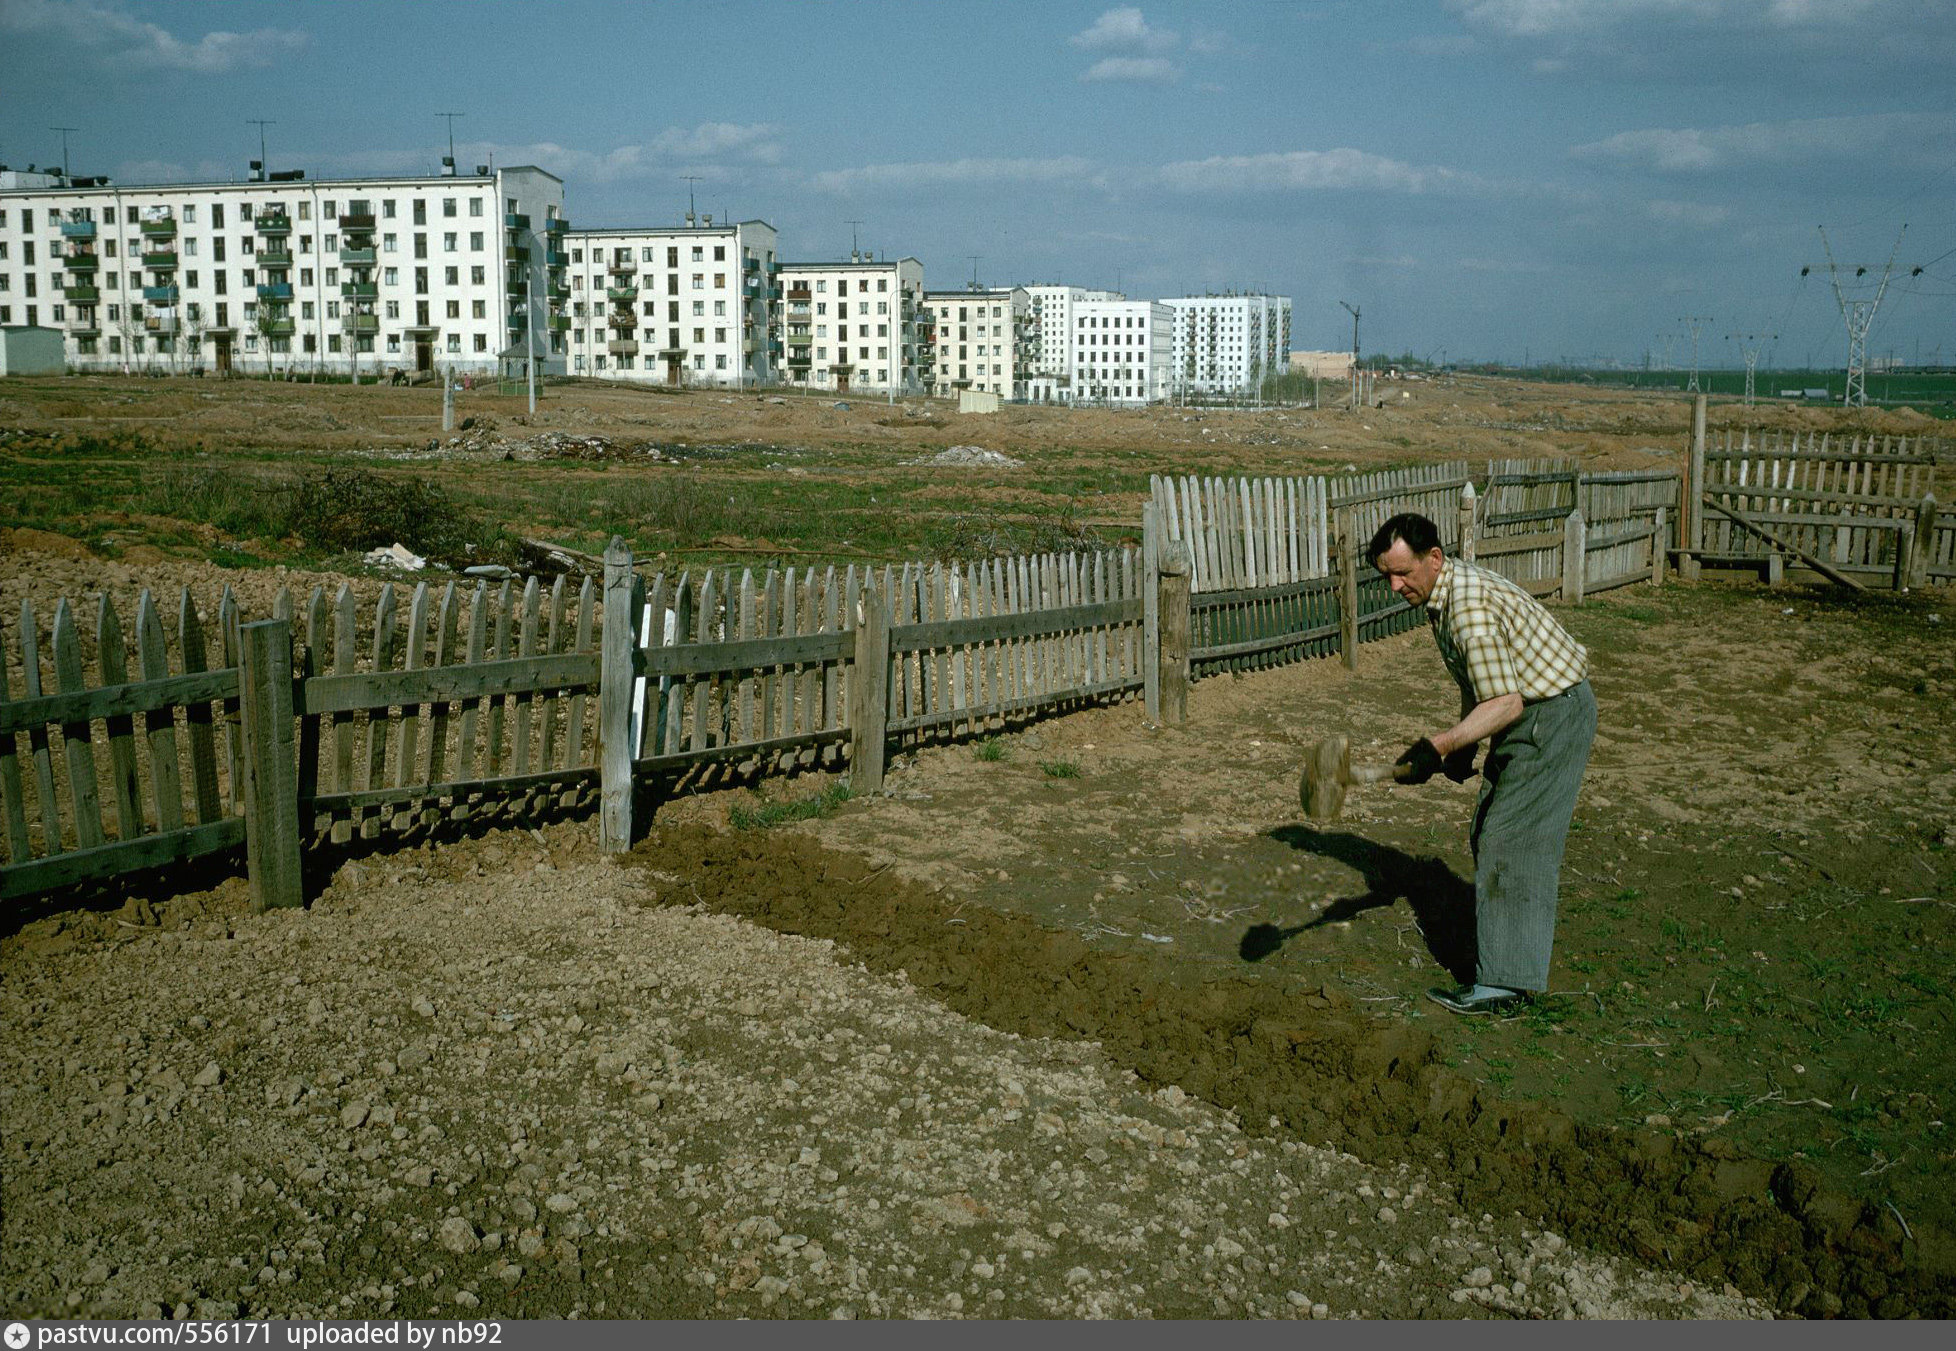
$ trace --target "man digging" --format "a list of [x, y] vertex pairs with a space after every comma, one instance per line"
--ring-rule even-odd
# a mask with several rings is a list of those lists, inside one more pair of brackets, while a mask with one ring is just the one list
[[1557, 908], [1559, 867], [1598, 716], [1587, 674], [1587, 654], [1540, 604], [1512, 581], [1467, 562], [1445, 557], [1433, 521], [1407, 512], [1386, 521], [1371, 539], [1367, 556], [1396, 593], [1412, 605], [1423, 605], [1443, 659], [1461, 692], [1459, 722], [1416, 742], [1399, 758], [1399, 781], [1420, 784], [1439, 772], [1459, 783], [1472, 776], [1477, 745], [1489, 742], [1470, 836], [1475, 860], [1476, 977], [1473, 985], [1430, 991], [1430, 997], [1456, 1014], [1509, 1012], [1546, 988]]

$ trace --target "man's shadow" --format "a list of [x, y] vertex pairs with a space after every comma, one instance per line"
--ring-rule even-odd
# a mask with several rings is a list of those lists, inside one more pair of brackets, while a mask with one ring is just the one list
[[1301, 851], [1343, 862], [1362, 874], [1368, 889], [1363, 895], [1336, 900], [1311, 921], [1287, 927], [1266, 923], [1251, 927], [1242, 938], [1239, 951], [1243, 960], [1254, 962], [1273, 954], [1292, 936], [1406, 900], [1433, 959], [1462, 984], [1472, 983], [1476, 969], [1473, 884], [1458, 877], [1442, 859], [1412, 855], [1353, 834], [1318, 830], [1296, 823], [1270, 831], [1271, 837]]

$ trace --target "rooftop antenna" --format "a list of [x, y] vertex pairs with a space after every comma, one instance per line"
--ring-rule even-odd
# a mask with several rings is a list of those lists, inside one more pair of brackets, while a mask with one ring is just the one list
[[858, 234], [859, 226], [865, 221], [858, 219], [851, 219], [844, 221], [852, 226], [852, 243], [851, 258], [854, 262], [859, 256], [859, 239]]
[[1691, 373], [1686, 392], [1700, 392], [1698, 345], [1700, 332], [1703, 325], [1712, 322], [1712, 317], [1691, 315], [1680, 317], [1680, 323], [1686, 326], [1690, 334], [1692, 347], [1692, 360]]
[[1776, 341], [1777, 334], [1760, 335], [1754, 334], [1735, 334], [1727, 334], [1727, 339], [1740, 342], [1745, 368], [1744, 403], [1749, 407], [1755, 403], [1755, 370], [1762, 342]]
[[973, 268], [971, 286], [974, 291], [978, 288], [977, 264], [985, 256], [981, 255], [966, 255], [973, 264]]
[[454, 148], [453, 125], [454, 119], [466, 114], [458, 112], [439, 112], [435, 115], [447, 120], [448, 138], [449, 165], [454, 165]]
[[246, 119], [248, 124], [253, 124], [259, 126], [261, 142], [261, 153], [260, 160], [261, 172], [266, 166], [266, 153], [265, 126], [276, 124], [276, 120], [268, 119]]
[[693, 185], [702, 180], [701, 176], [695, 175], [682, 176], [683, 181], [687, 181], [689, 185], [689, 199], [688, 222], [690, 226], [696, 219], [696, 210], [695, 191]]
[[[1847, 378], [1843, 404], [1852, 407], [1865, 406], [1866, 344], [1867, 335], [1892, 273], [1895, 256], [1907, 227], [1906, 222], [1901, 226], [1873, 300], [1849, 299], [1843, 294], [1837, 267], [1823, 227], [1818, 227], [1826, 255], [1833, 288], [1848, 331], [1849, 344]], [[1865, 265], [1854, 268], [1855, 278], [1863, 277], [1868, 269]], [[1803, 267], [1802, 277], [1810, 270]]]
[[57, 126], [48, 128], [60, 133], [62, 138], [62, 166], [64, 179], [69, 177], [69, 163], [68, 134], [79, 129], [74, 127]]

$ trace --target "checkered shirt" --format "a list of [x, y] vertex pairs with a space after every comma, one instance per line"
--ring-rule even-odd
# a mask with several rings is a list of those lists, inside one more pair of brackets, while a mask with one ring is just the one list
[[1532, 702], [1557, 695], [1587, 678], [1587, 654], [1537, 601], [1513, 581], [1470, 563], [1447, 557], [1425, 609], [1446, 667], [1473, 705], [1513, 692]]

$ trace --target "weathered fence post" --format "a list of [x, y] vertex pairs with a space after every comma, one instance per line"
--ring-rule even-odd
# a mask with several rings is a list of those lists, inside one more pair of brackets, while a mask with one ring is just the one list
[[1161, 697], [1160, 674], [1161, 646], [1158, 575], [1161, 558], [1161, 521], [1159, 509], [1152, 499], [1143, 508], [1143, 620], [1143, 643], [1142, 666], [1145, 717], [1148, 722], [1158, 724], [1161, 719]]
[[632, 596], [634, 575], [632, 553], [621, 537], [613, 536], [604, 553], [603, 616], [601, 635], [598, 743], [601, 791], [599, 841], [601, 853], [622, 854], [630, 849], [632, 830], [632, 765], [631, 716], [634, 681]]
[[1701, 499], [1705, 489], [1705, 459], [1708, 398], [1701, 393], [1694, 401], [1691, 445], [1685, 481], [1680, 501], [1680, 574], [1686, 581], [1697, 581], [1700, 576], [1700, 556], [1704, 548], [1704, 525]]
[[1342, 513], [1338, 520], [1335, 539], [1339, 562], [1340, 647], [1343, 664], [1348, 669], [1356, 669], [1358, 640], [1358, 586], [1356, 566], [1356, 549], [1350, 516]]
[[1473, 562], [1476, 556], [1476, 515], [1477, 503], [1474, 485], [1470, 482], [1463, 485], [1460, 496], [1458, 512], [1458, 525], [1459, 539], [1456, 555], [1464, 561]]
[[1926, 494], [1918, 507], [1914, 523], [1913, 542], [1907, 573], [1908, 585], [1917, 588], [1927, 587], [1929, 580], [1929, 569], [1934, 546], [1937, 521], [1938, 505], [1933, 494]]
[[1766, 583], [1769, 588], [1778, 588], [1784, 584], [1785, 556], [1777, 549], [1767, 555], [1766, 564]]
[[455, 420], [454, 411], [454, 390], [452, 368], [445, 367], [443, 374], [443, 405], [442, 428], [444, 432], [453, 432]]
[[1659, 505], [1655, 514], [1653, 533], [1651, 537], [1651, 567], [1650, 584], [1654, 586], [1663, 585], [1669, 534], [1669, 525], [1666, 509]]
[[1571, 512], [1564, 520], [1561, 595], [1563, 600], [1579, 603], [1583, 600], [1586, 578], [1586, 526], [1580, 509]]
[[299, 817], [290, 624], [287, 620], [268, 620], [240, 626], [240, 709], [243, 726], [243, 797], [245, 809], [249, 895], [256, 911], [304, 904], [299, 837]]
[[1185, 543], [1171, 542], [1161, 556], [1157, 579], [1159, 630], [1158, 684], [1161, 722], [1186, 723], [1191, 631], [1191, 609], [1190, 604], [1192, 559]]
[[850, 765], [850, 789], [858, 795], [879, 792], [884, 779], [891, 652], [889, 618], [885, 597], [873, 583], [862, 590], [862, 612], [855, 633], [855, 667], [849, 687]]

